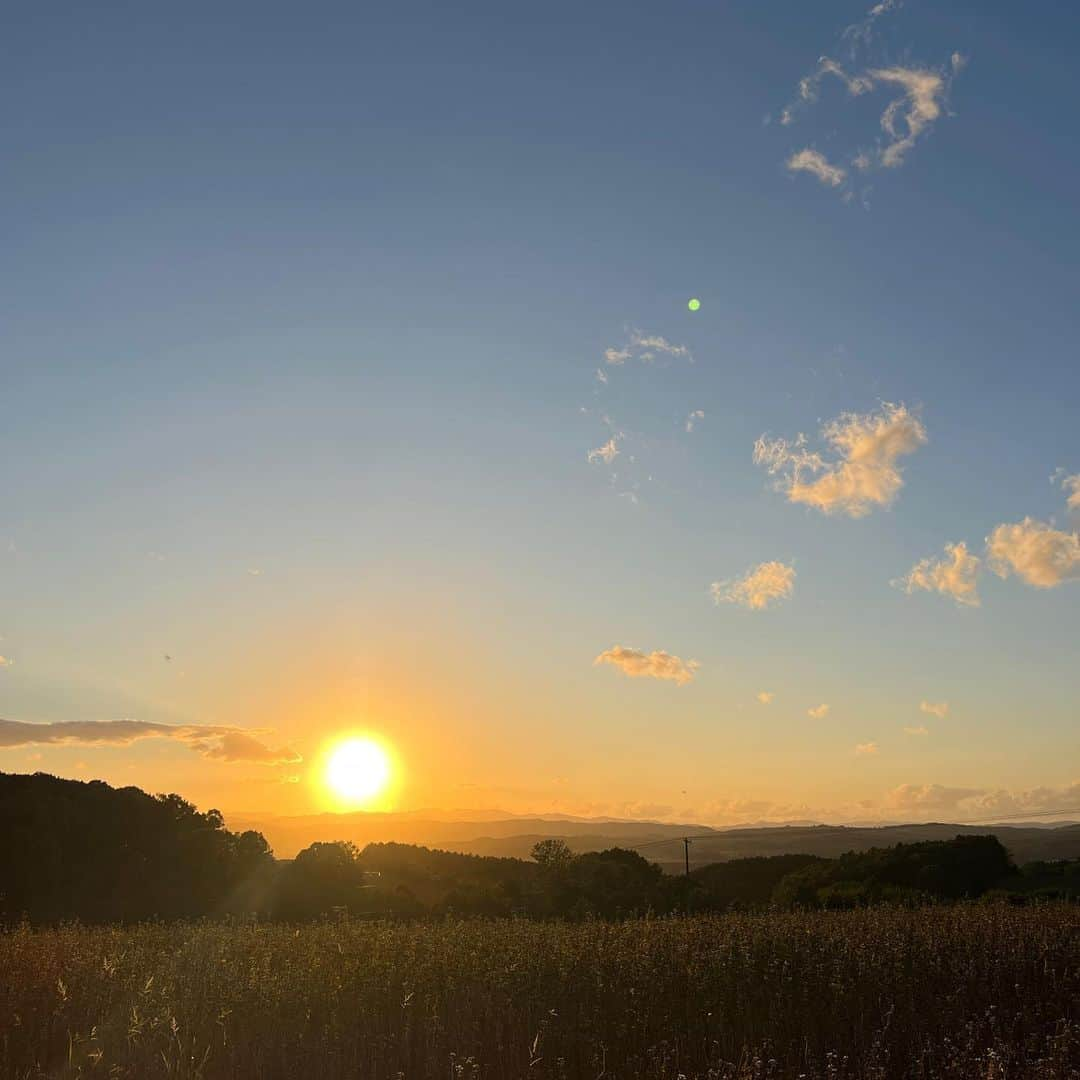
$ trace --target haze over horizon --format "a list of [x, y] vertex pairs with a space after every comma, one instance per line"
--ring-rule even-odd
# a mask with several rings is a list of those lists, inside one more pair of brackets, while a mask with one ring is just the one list
[[1080, 737], [1074, 684], [1080, 627], [1080, 382], [1074, 314], [1080, 265], [1072, 84], [1080, 14], [1065, 6], [1026, 14], [1001, 0], [935, 6], [919, 0], [627, 4], [316, 6], [318, 14], [272, 0], [226, 18], [202, 1], [176, 10], [25, 10], [8, 30], [3, 80], [9, 102], [0, 411], [0, 768], [172, 792], [229, 814], [299, 815], [358, 809], [572, 815], [725, 825], [747, 822], [990, 821], [1080, 810]]

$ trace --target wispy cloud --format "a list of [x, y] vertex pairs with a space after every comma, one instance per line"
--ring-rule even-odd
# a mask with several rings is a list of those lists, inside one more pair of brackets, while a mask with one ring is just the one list
[[843, 183], [847, 175], [846, 171], [843, 167], [831, 164], [822, 152], [810, 148], [805, 148], [792, 154], [785, 162], [785, 166], [789, 172], [806, 172], [817, 178], [822, 184], [833, 187], [838, 187]]
[[304, 759], [291, 748], [270, 748], [248, 731], [234, 727], [214, 725], [173, 725], [129, 719], [99, 721], [63, 721], [46, 723], [0, 720], [0, 749], [35, 745], [61, 745], [82, 744], [106, 746], [127, 746], [144, 739], [158, 738], [175, 740], [208, 757], [231, 761], [251, 761], [267, 764], [296, 764]]
[[922, 700], [919, 707], [921, 712], [942, 719], [947, 718], [949, 711], [949, 706], [948, 702], [930, 702]]
[[859, 51], [869, 45], [873, 40], [877, 21], [889, 13], [899, 10], [904, 0], [881, 0], [870, 8], [866, 15], [859, 21], [846, 27], [841, 35], [841, 40], [847, 43], [853, 56], [857, 55]]
[[810, 718], [818, 720], [823, 719], [827, 716], [830, 710], [830, 705], [827, 703], [822, 703], [817, 706], [808, 709], [807, 714]]
[[872, 756], [877, 755], [879, 751], [879, 745], [875, 742], [871, 741], [869, 742], [857, 744], [854, 749], [855, 756]]
[[587, 456], [589, 463], [597, 463], [602, 462], [610, 465], [619, 454], [618, 443], [621, 436], [615, 435], [602, 445], [589, 451]]
[[622, 347], [608, 347], [603, 354], [604, 362], [610, 366], [621, 366], [633, 359], [646, 363], [653, 362], [660, 356], [676, 359], [692, 359], [692, 355], [688, 347], [668, 341], [661, 335], [645, 333], [637, 329], [631, 329], [627, 341]]
[[771, 561], [760, 564], [740, 578], [715, 582], [709, 587], [715, 603], [734, 603], [750, 610], [761, 611], [791, 596], [793, 592], [796, 573], [794, 567], [778, 561]]
[[944, 813], [955, 814], [962, 820], [992, 821], [996, 816], [1013, 816], [1028, 813], [1034, 814], [1080, 805], [1080, 780], [1061, 787], [1039, 787], [1023, 790], [952, 787], [939, 784], [903, 784], [888, 793], [886, 803], [895, 810], [914, 813]]
[[[937, 68], [923, 64], [866, 64], [878, 20], [903, 6], [898, 0], [883, 0], [869, 9], [863, 19], [847, 27], [836, 44], [849, 53], [848, 67], [828, 55], [819, 57], [814, 70], [799, 80], [795, 97], [780, 113], [780, 124], [786, 126], [794, 124], [801, 114], [820, 100], [823, 82], [838, 82], [845, 89], [847, 98], [862, 97], [878, 90], [900, 92], [885, 105], [879, 121], [884, 137], [879, 137], [872, 149], [846, 150], [841, 156], [862, 173], [877, 167], [893, 170], [902, 164], [913, 147], [930, 132], [942, 115], [951, 83], [967, 63], [967, 57], [954, 50], [947, 63]], [[804, 149], [788, 157], [787, 168], [809, 172], [830, 187], [847, 186], [848, 173], [844, 165], [828, 160], [817, 150]], [[844, 197], [849, 200], [854, 193], [848, 190]]]
[[929, 733], [928, 729], [923, 725], [917, 726], [905, 726], [903, 729], [905, 734], [909, 736], [927, 736]]
[[775, 693], [771, 691], [761, 691], [756, 696], [756, 700], [763, 705], [768, 705], [772, 703], [775, 697]]
[[894, 168], [902, 164], [906, 155], [939, 117], [941, 113], [941, 100], [947, 86], [945, 78], [937, 71], [896, 66], [871, 70], [868, 74], [873, 80], [900, 87], [904, 93], [888, 105], [881, 117], [881, 125], [890, 140], [880, 153], [880, 162], [885, 167]]
[[700, 664], [694, 660], [684, 661], [679, 657], [662, 650], [647, 653], [637, 649], [616, 645], [598, 655], [593, 661], [594, 665], [608, 664], [617, 668], [629, 677], [638, 678], [642, 677], [673, 681], [680, 687], [693, 679]]
[[969, 553], [965, 542], [945, 544], [945, 556], [939, 559], [925, 558], [919, 561], [905, 577], [894, 583], [902, 587], [909, 595], [917, 591], [928, 591], [950, 596], [959, 604], [974, 607], [979, 606], [980, 600], [977, 589], [977, 580], [981, 565], [979, 557]]
[[13, 662], [10, 658], [0, 655], [0, 669], [6, 668], [12, 666]]
[[945, 786], [938, 784], [919, 784], [900, 784], [889, 793], [886, 803], [895, 809], [905, 811], [927, 811], [956, 810], [960, 804], [983, 794], [983, 789]]
[[901, 457], [912, 453], [927, 441], [925, 429], [920, 420], [902, 404], [896, 405], [886, 403], [876, 412], [864, 414], [845, 413], [824, 426], [820, 435], [832, 452], [832, 457], [808, 449], [807, 437], [801, 433], [793, 441], [761, 435], [754, 446], [753, 461], [778, 479], [777, 486], [791, 502], [811, 506], [827, 514], [840, 512], [855, 518], [865, 516], [874, 508], [890, 506], [903, 485], [903, 475], [898, 463]]
[[690, 412], [685, 422], [685, 429], [688, 434], [693, 431], [697, 422], [704, 419], [705, 415], [704, 410], [698, 409]]
[[987, 559], [991, 569], [1004, 579], [1013, 573], [1026, 583], [1038, 588], [1051, 588], [1069, 581], [1080, 580], [1080, 534], [1060, 530], [1047, 523], [1025, 517], [1020, 523], [998, 525], [987, 539]]
[[1072, 475], [1064, 475], [1061, 479], [1061, 487], [1067, 494], [1066, 505], [1069, 510], [1080, 510], [1080, 474], [1074, 474]]
[[673, 344], [661, 336], [644, 334], [636, 329], [631, 336], [631, 346], [639, 352], [641, 360], [654, 360], [656, 353], [677, 358], [690, 358], [690, 350], [685, 346]]

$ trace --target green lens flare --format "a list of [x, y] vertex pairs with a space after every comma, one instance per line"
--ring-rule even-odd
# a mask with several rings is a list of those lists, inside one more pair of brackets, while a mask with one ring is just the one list
[[695, 312], [699, 310], [701, 306], [700, 300], [696, 298], [691, 298], [688, 303], [688, 309], [693, 312]]

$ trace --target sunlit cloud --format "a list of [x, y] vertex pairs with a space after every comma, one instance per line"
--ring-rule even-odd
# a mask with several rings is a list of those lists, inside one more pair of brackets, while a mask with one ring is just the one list
[[10, 658], [0, 655], [0, 669], [6, 668], [12, 666], [13, 662]]
[[[819, 102], [825, 81], [839, 83], [844, 89], [848, 100], [880, 90], [898, 92], [884, 107], [879, 122], [882, 135], [872, 149], [847, 150], [841, 156], [862, 173], [874, 168], [894, 169], [900, 166], [917, 143], [926, 137], [943, 114], [945, 101], [953, 81], [966, 65], [967, 57], [955, 50], [945, 65], [934, 67], [923, 64], [893, 64], [866, 66], [878, 19], [902, 6], [897, 0], [884, 0], [871, 8], [863, 19], [847, 27], [841, 35], [837, 45], [848, 50], [848, 66], [829, 56], [820, 57], [813, 71], [798, 81], [795, 98], [778, 114], [782, 126], [795, 124], [801, 113]], [[848, 173], [844, 165], [827, 159], [820, 152], [807, 148], [788, 157], [787, 168], [807, 171], [832, 188], [847, 186]], [[854, 193], [847, 189], [844, 199], [850, 201]]]
[[909, 736], [926, 736], [929, 734], [929, 730], [923, 725], [919, 725], [917, 726], [905, 726], [903, 729], [905, 734]]
[[687, 433], [692, 432], [696, 426], [696, 422], [704, 419], [705, 415], [704, 410], [698, 409], [690, 412], [685, 422], [685, 429]]
[[1080, 510], [1080, 474], [1062, 476], [1061, 485], [1067, 494], [1066, 505], [1069, 510]]
[[836, 187], [842, 184], [847, 176], [845, 168], [830, 163], [823, 153], [811, 148], [805, 148], [794, 153], [787, 159], [785, 166], [789, 172], [806, 172], [813, 176], [823, 184], [832, 187]]
[[855, 756], [873, 756], [879, 754], [879, 747], [876, 742], [870, 741], [871, 742], [861, 743], [856, 745], [854, 750]]
[[873, 69], [868, 74], [873, 80], [901, 87], [904, 93], [889, 104], [881, 117], [881, 126], [891, 140], [881, 151], [880, 160], [885, 167], [892, 168], [902, 164], [906, 154], [941, 115], [941, 99], [947, 84], [941, 74], [932, 70], [900, 67]]
[[902, 784], [887, 794], [886, 802], [892, 809], [912, 814], [935, 813], [955, 814], [960, 820], [992, 821], [997, 815], [1014, 817], [1025, 813], [1040, 814], [1080, 805], [1080, 780], [1062, 787], [1039, 787], [1023, 790], [952, 787], [939, 784]]
[[771, 691], [760, 691], [756, 696], [756, 700], [763, 705], [768, 705], [772, 703], [775, 697], [775, 693]]
[[661, 336], [657, 335], [648, 335], [636, 330], [631, 334], [631, 344], [633, 348], [639, 351], [641, 360], [652, 360], [657, 353], [677, 358], [689, 358], [690, 354], [688, 347], [671, 343]]
[[673, 681], [679, 686], [689, 683], [694, 677], [700, 665], [696, 660], [684, 661], [680, 658], [665, 651], [659, 650], [648, 653], [632, 648], [617, 645], [598, 655], [593, 661], [594, 665], [610, 664], [632, 678], [650, 678]]
[[660, 356], [676, 359], [692, 359], [689, 348], [669, 341], [661, 335], [644, 333], [636, 328], [629, 332], [628, 342], [620, 347], [610, 347], [604, 350], [603, 356], [605, 363], [610, 366], [621, 366], [633, 359], [646, 363], [653, 362]]
[[715, 582], [709, 587], [715, 603], [733, 603], [748, 609], [758, 611], [765, 610], [792, 595], [796, 573], [794, 567], [777, 561], [771, 561], [760, 564], [740, 578]]
[[228, 732], [212, 744], [195, 746], [207, 757], [232, 762], [243, 761], [274, 765], [295, 764], [302, 762], [302, 757], [291, 748], [271, 748], [250, 735], [240, 732]]
[[[814, 103], [818, 100], [820, 84], [826, 76], [835, 77], [843, 84], [851, 96], [858, 96], [869, 91], [874, 87], [871, 79], [862, 75], [851, 75], [837, 62], [823, 55], [819, 60], [817, 69], [811, 74], [801, 79], [798, 85], [798, 98], [801, 103]], [[788, 112], [788, 116], [794, 117]]]
[[1038, 588], [1052, 588], [1066, 582], [1080, 579], [1080, 534], [1060, 530], [1047, 523], [1025, 517], [1020, 523], [998, 525], [987, 539], [987, 560], [992, 570], [1004, 579], [1013, 573], [1026, 583]]
[[156, 738], [175, 740], [208, 757], [229, 761], [248, 761], [266, 764], [300, 763], [303, 757], [290, 748], [269, 748], [248, 730], [220, 725], [173, 725], [128, 719], [97, 721], [63, 721], [46, 723], [0, 720], [0, 749], [36, 745], [72, 745], [127, 746], [141, 740]]
[[810, 718], [818, 720], [823, 719], [827, 716], [830, 710], [830, 705], [827, 703], [822, 703], [817, 706], [808, 709], [807, 714]]
[[931, 812], [945, 810], [955, 811], [959, 805], [984, 793], [983, 789], [945, 786], [938, 784], [901, 784], [888, 793], [887, 802], [889, 806], [902, 811], [927, 811]]
[[827, 514], [842, 513], [855, 518], [865, 516], [874, 508], [891, 506], [903, 484], [903, 475], [898, 463], [901, 457], [911, 454], [927, 441], [925, 429], [919, 419], [904, 406], [885, 403], [877, 412], [863, 414], [845, 413], [823, 427], [821, 437], [831, 452], [830, 456], [808, 449], [807, 437], [800, 433], [793, 441], [761, 435], [754, 445], [753, 461], [777, 478], [777, 485], [790, 501], [813, 507]]
[[602, 462], [610, 465], [619, 454], [618, 444], [619, 436], [617, 435], [611, 438], [601, 446], [594, 449], [590, 450], [587, 456], [589, 463], [597, 463]]
[[895, 584], [902, 586], [909, 595], [917, 591], [928, 591], [950, 596], [959, 604], [976, 607], [980, 604], [977, 588], [977, 580], [981, 565], [980, 557], [970, 554], [964, 542], [945, 545], [945, 556], [939, 559], [925, 558], [919, 561], [906, 576]]
[[942, 702], [932, 703], [924, 700], [920, 702], [920, 711], [926, 714], [935, 716], [940, 719], [947, 717], [949, 712], [949, 706], [948, 702]]

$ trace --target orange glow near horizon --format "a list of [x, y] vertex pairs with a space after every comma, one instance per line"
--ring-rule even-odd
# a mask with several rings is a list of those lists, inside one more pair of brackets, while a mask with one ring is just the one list
[[394, 751], [381, 739], [368, 733], [349, 733], [334, 740], [324, 749], [322, 765], [317, 774], [325, 799], [337, 810], [360, 809], [387, 809], [390, 795], [397, 782], [399, 771]]

